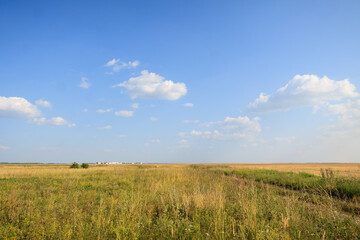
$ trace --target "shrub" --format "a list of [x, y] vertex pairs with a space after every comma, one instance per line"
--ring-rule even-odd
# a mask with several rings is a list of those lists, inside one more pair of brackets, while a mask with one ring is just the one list
[[69, 167], [72, 168], [79, 168], [79, 164], [75, 162]]
[[89, 164], [85, 163], [82, 163], [81, 166], [81, 168], [89, 168]]

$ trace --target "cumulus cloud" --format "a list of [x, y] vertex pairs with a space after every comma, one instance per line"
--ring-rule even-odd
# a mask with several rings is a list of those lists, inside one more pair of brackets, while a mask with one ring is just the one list
[[29, 102], [25, 99], [20, 97], [1, 97], [0, 95], [0, 117], [9, 118], [29, 118], [36, 117], [41, 115], [41, 113], [37, 108], [37, 107]]
[[176, 100], [183, 96], [187, 93], [186, 85], [183, 83], [175, 83], [170, 80], [165, 80], [165, 78], [157, 74], [146, 71], [148, 70], [143, 70], [140, 76], [130, 78], [129, 80], [114, 86], [115, 87], [122, 87], [126, 88], [126, 93], [133, 99], [138, 98], [153, 99], [172, 100]]
[[51, 108], [52, 107], [51, 103], [45, 100], [41, 99], [37, 100], [35, 102], [36, 105], [47, 108]]
[[332, 80], [325, 76], [321, 78], [315, 75], [296, 75], [293, 79], [288, 82], [285, 86], [278, 89], [275, 94], [268, 95], [261, 93], [259, 97], [253, 102], [249, 104], [247, 110], [251, 112], [268, 112], [282, 110], [288, 110], [295, 107], [308, 106], [316, 106], [328, 103], [329, 101], [341, 100], [345, 98], [353, 98], [359, 96], [354, 85], [350, 83], [348, 79], [340, 81]]
[[30, 120], [30, 123], [38, 125], [43, 125], [58, 126], [62, 126], [75, 127], [76, 125], [77, 124], [71, 123], [65, 120], [61, 117], [54, 117], [50, 119], [47, 119], [44, 117], [41, 118], [34, 118]]
[[5, 150], [5, 151], [10, 149], [10, 147], [2, 145], [0, 145], [0, 150]]
[[186, 103], [184, 104], [183, 105], [183, 106], [188, 107], [193, 107], [195, 105], [192, 103]]
[[124, 110], [119, 111], [115, 112], [116, 117], [117, 116], [126, 117], [132, 117], [134, 113], [134, 111]]
[[86, 88], [85, 89], [89, 88], [91, 84], [89, 83], [87, 78], [86, 77], [82, 77], [81, 80], [81, 82], [78, 86], [82, 88]]
[[113, 109], [99, 109], [95, 112], [100, 113], [105, 113], [113, 111]]
[[[120, 62], [120, 60], [115, 58], [109, 61], [105, 64], [105, 67], [111, 67], [111, 68], [113, 72], [117, 72], [122, 69], [126, 68], [128, 69], [132, 68], [136, 68], [140, 63], [138, 60], [126, 62]], [[110, 72], [106, 73], [109, 74], [109, 73]]]
[[102, 130], [108, 130], [112, 129], [112, 126], [111, 125], [108, 125], [100, 127], [97, 129]]

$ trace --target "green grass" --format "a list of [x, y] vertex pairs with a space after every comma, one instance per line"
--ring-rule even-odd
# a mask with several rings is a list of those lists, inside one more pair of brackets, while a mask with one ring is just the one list
[[311, 202], [304, 201], [292, 194], [279, 194], [278, 187], [256, 181], [252, 179], [234, 178], [215, 172], [213, 167], [174, 167], [170, 165], [160, 168], [121, 166], [91, 167], [87, 169], [71, 169], [67, 166], [49, 167], [49, 171], [43, 171], [44, 167], [28, 169], [16, 174], [0, 172], [0, 239], [321, 239], [325, 235], [327, 239], [360, 239], [360, 226], [356, 216], [342, 212], [335, 208], [331, 196], [323, 198], [327, 201]]
[[303, 172], [298, 173], [290, 172], [282, 172], [274, 170], [265, 170], [243, 169], [238, 169], [236, 170], [220, 170], [226, 175], [236, 175], [245, 178], [263, 182], [296, 190], [304, 190], [327, 194], [341, 198], [352, 198], [360, 196], [360, 180], [353, 178], [335, 177], [335, 174], [331, 170], [322, 171], [322, 177], [311, 174]]

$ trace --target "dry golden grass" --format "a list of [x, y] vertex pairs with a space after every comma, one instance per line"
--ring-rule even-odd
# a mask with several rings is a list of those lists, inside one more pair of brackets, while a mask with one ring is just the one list
[[321, 239], [325, 234], [327, 239], [356, 239], [360, 238], [359, 202], [355, 199], [350, 200], [338, 199], [328, 195], [315, 194], [299, 190], [294, 190], [238, 177], [234, 175], [226, 175], [217, 170], [257, 166], [249, 165], [231, 164], [231, 168], [223, 164], [200, 167], [187, 164], [121, 165], [91, 165], [89, 169], [70, 169], [68, 165], [34, 164], [9, 164], [0, 166], [0, 239]]

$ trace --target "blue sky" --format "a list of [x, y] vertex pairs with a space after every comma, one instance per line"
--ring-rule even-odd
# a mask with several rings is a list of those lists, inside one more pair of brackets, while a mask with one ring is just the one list
[[84, 162], [107, 161], [179, 163], [201, 162], [359, 162], [360, 144], [360, 1], [102, 1], [0, 1], [0, 162]]

